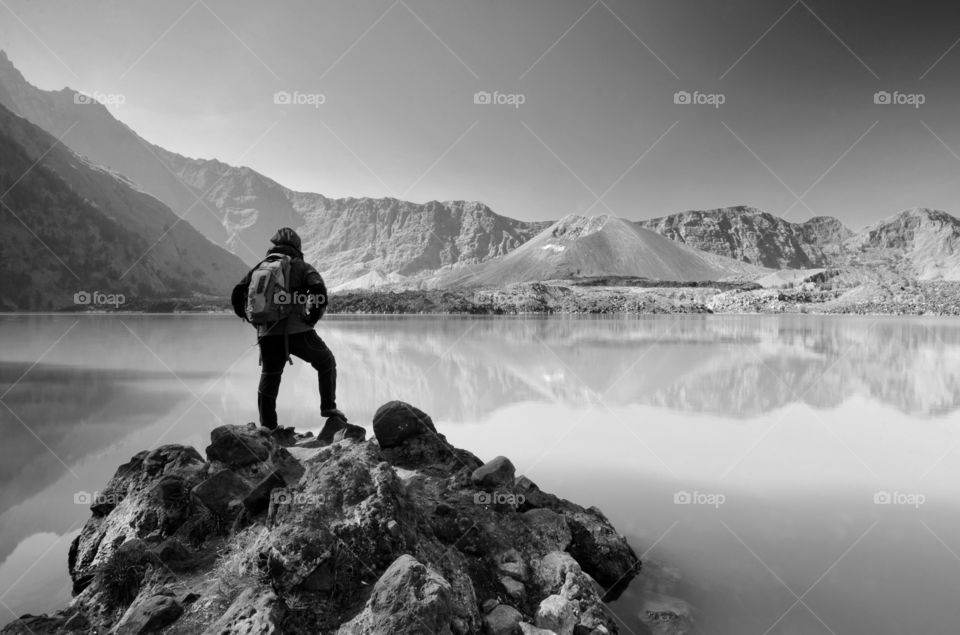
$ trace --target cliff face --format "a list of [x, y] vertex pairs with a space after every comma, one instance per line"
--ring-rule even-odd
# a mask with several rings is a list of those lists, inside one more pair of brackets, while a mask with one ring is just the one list
[[300, 231], [304, 241], [306, 256], [330, 277], [334, 286], [342, 285], [371, 272], [408, 277], [429, 273], [442, 267], [480, 263], [508, 253], [526, 242], [549, 223], [527, 223], [500, 216], [481, 203], [458, 201], [418, 204], [392, 199], [328, 199], [314, 195], [299, 194], [294, 199], [298, 212], [303, 214], [305, 224]]
[[817, 217], [803, 223], [792, 223], [773, 215], [751, 207], [738, 206], [702, 211], [690, 211], [645, 221], [639, 221], [639, 225], [697, 249], [770, 268], [814, 268], [828, 265], [840, 253], [842, 241], [853, 234], [836, 219], [828, 217]]
[[847, 244], [848, 249], [864, 260], [880, 261], [893, 266], [902, 277], [923, 280], [960, 280], [960, 220], [945, 212], [923, 208], [913, 208], [865, 229], [849, 240]]
[[615, 599], [639, 572], [639, 559], [597, 508], [585, 508], [543, 492], [526, 477], [516, 477], [511, 461], [501, 456], [485, 464], [470, 453], [450, 446], [426, 414], [402, 402], [390, 402], [379, 409], [372, 422], [377, 441], [364, 441], [365, 429], [348, 424], [329, 424], [317, 438], [298, 436], [287, 430], [271, 433], [251, 426], [222, 426], [213, 431], [205, 459], [195, 449], [172, 444], [138, 454], [120, 468], [91, 504], [92, 516], [71, 547], [68, 565], [76, 596], [69, 606], [49, 616], [25, 616], [3, 629], [3, 633], [118, 632], [213, 633], [507, 633], [539, 627], [555, 633], [616, 633], [618, 624], [602, 602]]

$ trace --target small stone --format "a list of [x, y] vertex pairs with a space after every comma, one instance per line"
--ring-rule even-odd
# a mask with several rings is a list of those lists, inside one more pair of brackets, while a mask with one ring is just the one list
[[387, 529], [391, 536], [395, 538], [399, 538], [402, 532], [399, 523], [395, 520], [392, 519], [387, 522]]
[[432, 433], [436, 434], [436, 429], [432, 420], [427, 414], [415, 407], [400, 401], [391, 401], [381, 406], [376, 412], [373, 419], [373, 425], [374, 433], [380, 445], [384, 449], [398, 446], [408, 439], [421, 435]]
[[515, 468], [508, 458], [502, 456], [498, 456], [475, 470], [472, 474], [471, 478], [473, 483], [479, 487], [484, 488], [494, 488], [508, 486], [512, 486], [515, 473]]
[[526, 591], [524, 584], [509, 576], [502, 576], [498, 579], [501, 585], [510, 597], [519, 602], [525, 597]]
[[515, 549], [510, 549], [496, 556], [497, 565], [499, 571], [521, 581], [527, 580], [528, 570], [522, 555]]
[[522, 621], [523, 616], [517, 609], [505, 604], [500, 604], [486, 615], [483, 620], [487, 632], [491, 635], [513, 635], [516, 631], [520, 622]]

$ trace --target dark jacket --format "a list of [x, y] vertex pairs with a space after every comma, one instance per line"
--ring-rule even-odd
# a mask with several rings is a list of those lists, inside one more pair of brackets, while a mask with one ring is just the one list
[[[315, 268], [303, 260], [303, 253], [289, 245], [277, 245], [268, 250], [267, 255], [276, 254], [283, 254], [291, 257], [290, 272], [290, 290], [294, 292], [295, 308], [290, 317], [274, 325], [258, 326], [258, 337], [300, 333], [310, 331], [323, 314], [327, 305], [327, 292], [323, 279]], [[303, 298], [307, 294], [320, 301], [307, 315], [303, 303]], [[245, 290], [249, 285], [252, 270], [244, 278], [238, 286]]]

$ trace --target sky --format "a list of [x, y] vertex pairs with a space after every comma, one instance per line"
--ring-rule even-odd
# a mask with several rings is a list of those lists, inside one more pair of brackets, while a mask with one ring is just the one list
[[[178, 153], [252, 167], [288, 187], [332, 196], [391, 196], [416, 201], [463, 199], [484, 201], [500, 214], [527, 220], [555, 219], [570, 213], [606, 213], [637, 220], [693, 209], [748, 204], [798, 222], [820, 215], [836, 216], [855, 229], [918, 205], [960, 213], [960, 6], [953, 2], [831, 2], [824, 0], [327, 0], [252, 2], [244, 0], [103, 0], [1, 0], [0, 44], [28, 80], [44, 89], [72, 88], [93, 94], [123, 96], [110, 111], [145, 138]], [[292, 103], [274, 103], [278, 91], [290, 93]]]

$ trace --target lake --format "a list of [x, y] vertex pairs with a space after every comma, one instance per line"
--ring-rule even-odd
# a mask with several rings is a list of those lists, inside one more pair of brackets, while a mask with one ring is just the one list
[[[339, 407], [369, 429], [374, 409], [390, 399], [403, 399], [427, 411], [450, 441], [486, 460], [502, 453], [545, 490], [602, 509], [657, 575], [642, 575], [613, 607], [626, 632], [645, 633], [639, 614], [654, 607], [652, 592], [668, 590], [691, 604], [705, 634], [956, 633], [960, 620], [960, 319], [794, 315], [609, 318], [336, 317], [323, 320], [318, 330], [339, 359]], [[252, 329], [227, 315], [0, 316], [0, 622], [58, 607], [70, 598], [66, 563], [69, 544], [90, 514], [82, 493], [98, 491], [135, 452], [167, 443], [192, 444], [202, 451], [211, 429], [223, 422], [242, 423], [256, 419], [257, 352]], [[312, 368], [297, 360], [285, 373], [278, 407], [281, 424], [317, 431], [322, 423]]]

